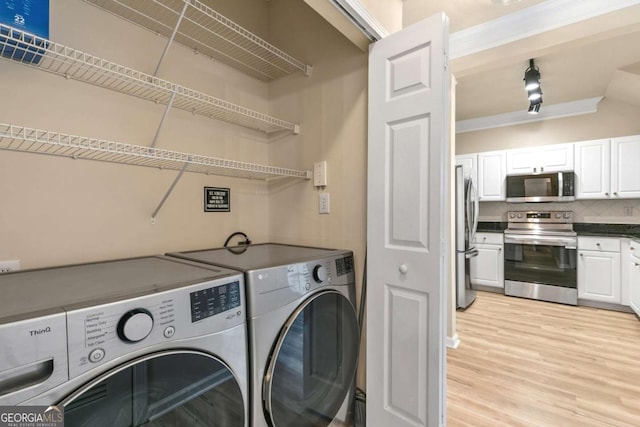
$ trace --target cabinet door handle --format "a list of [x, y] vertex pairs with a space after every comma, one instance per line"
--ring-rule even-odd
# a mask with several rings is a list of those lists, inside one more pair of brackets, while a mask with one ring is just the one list
[[583, 253], [578, 254], [582, 257], [583, 257]]
[[498, 248], [498, 252], [501, 252], [502, 250], [502, 248]]
[[544, 168], [542, 167], [540, 169], [542, 173], [544, 170]]
[[596, 243], [596, 244], [599, 248], [601, 245], [600, 243]]
[[607, 192], [605, 192], [605, 196], [609, 196], [609, 193]]
[[619, 194], [616, 192], [612, 193], [616, 196]]
[[537, 168], [535, 168], [533, 169], [534, 173], [537, 172]]

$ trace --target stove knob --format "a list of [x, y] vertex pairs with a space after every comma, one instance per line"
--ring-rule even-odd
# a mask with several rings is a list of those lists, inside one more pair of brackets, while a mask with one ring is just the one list
[[325, 267], [320, 265], [316, 265], [314, 268], [313, 272], [313, 276], [314, 280], [318, 283], [320, 283], [324, 282], [327, 278], [327, 272]]
[[564, 218], [569, 219], [571, 216], [571, 212], [565, 212], [564, 214]]
[[139, 342], [149, 335], [153, 326], [153, 316], [147, 309], [137, 308], [126, 312], [120, 319], [117, 326], [117, 333], [120, 339], [126, 342], [131, 343]]
[[555, 216], [555, 218], [559, 218], [558, 219], [562, 217], [562, 214], [560, 213], [556, 213]]
[[511, 218], [515, 218], [516, 216], [516, 214], [512, 212], [509, 214], [510, 219]]
[[518, 218], [522, 218], [523, 217], [522, 213], [518, 213], [517, 216]]

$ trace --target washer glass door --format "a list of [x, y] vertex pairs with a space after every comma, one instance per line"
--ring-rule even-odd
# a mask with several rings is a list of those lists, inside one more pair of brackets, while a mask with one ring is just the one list
[[334, 418], [344, 402], [347, 393], [352, 392], [358, 356], [359, 335], [356, 313], [350, 302], [340, 292], [328, 291], [316, 295], [305, 301], [292, 315], [282, 329], [273, 351], [266, 373], [263, 394], [265, 413], [274, 427], [328, 426]]
[[65, 426], [118, 427], [147, 425], [152, 426], [244, 426], [245, 414], [243, 396], [235, 377], [226, 364], [208, 354], [191, 351], [167, 351], [136, 359], [104, 374], [71, 395], [60, 404], [64, 406]]

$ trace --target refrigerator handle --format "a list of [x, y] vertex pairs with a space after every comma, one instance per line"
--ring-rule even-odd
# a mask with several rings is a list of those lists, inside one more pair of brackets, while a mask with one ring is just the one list
[[469, 177], [468, 191], [466, 193], [467, 221], [468, 228], [469, 232], [469, 244], [471, 245], [475, 240], [475, 235], [477, 230], [479, 209], [479, 203], [476, 190], [475, 184], [472, 178]]

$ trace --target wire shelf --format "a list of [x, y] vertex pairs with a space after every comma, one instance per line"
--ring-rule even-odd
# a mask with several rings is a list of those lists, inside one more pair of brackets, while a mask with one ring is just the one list
[[3, 58], [16, 60], [23, 64], [66, 77], [165, 105], [170, 104], [174, 91], [175, 96], [171, 105], [177, 108], [208, 117], [225, 121], [267, 133], [283, 131], [299, 133], [299, 125], [275, 118], [270, 116], [170, 82], [65, 46], [16, 29], [0, 23], [0, 54]]
[[296, 59], [240, 26], [199, 1], [193, 0], [85, 0], [85, 1], [141, 26], [170, 38], [186, 4], [186, 9], [175, 36], [176, 41], [192, 49], [212, 57], [254, 77], [264, 81], [269, 81], [299, 71], [309, 73], [311, 67]]
[[304, 171], [229, 160], [124, 143], [98, 139], [0, 123], [0, 149], [67, 157], [77, 159], [85, 159], [174, 170], [181, 170], [186, 167], [185, 172], [191, 172], [263, 180], [286, 177], [308, 179], [310, 175], [310, 171]]

